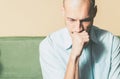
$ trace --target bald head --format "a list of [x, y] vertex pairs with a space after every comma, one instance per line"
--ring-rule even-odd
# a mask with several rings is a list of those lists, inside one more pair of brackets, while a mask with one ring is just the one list
[[82, 3], [82, 4], [86, 2], [89, 3], [91, 8], [94, 7], [95, 3], [95, 0], [63, 0], [63, 5], [64, 7], [69, 4], [77, 5]]

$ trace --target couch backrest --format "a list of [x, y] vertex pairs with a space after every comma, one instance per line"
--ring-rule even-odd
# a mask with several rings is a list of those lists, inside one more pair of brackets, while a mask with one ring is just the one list
[[39, 61], [39, 43], [45, 38], [43, 37], [0, 37], [0, 79], [42, 79], [42, 75], [40, 66]]

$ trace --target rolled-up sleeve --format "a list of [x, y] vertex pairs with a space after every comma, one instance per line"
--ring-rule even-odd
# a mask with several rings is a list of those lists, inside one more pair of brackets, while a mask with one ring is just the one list
[[65, 71], [62, 67], [60, 63], [62, 63], [58, 60], [57, 56], [58, 57], [55, 50], [54, 46], [51, 39], [48, 37], [46, 39], [42, 41], [39, 47], [40, 59], [40, 63], [42, 71], [43, 79], [64, 79], [64, 73]]
[[120, 79], [120, 39], [117, 37], [113, 37], [113, 43], [112, 48], [112, 52], [111, 56], [112, 54], [111, 59], [111, 67], [110, 72], [109, 79]]

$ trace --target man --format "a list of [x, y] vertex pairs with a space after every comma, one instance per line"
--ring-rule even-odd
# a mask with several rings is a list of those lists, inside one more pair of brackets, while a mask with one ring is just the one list
[[94, 18], [97, 12], [97, 7], [94, 0], [64, 0], [63, 3], [63, 11], [65, 18], [66, 24], [66, 28], [62, 29], [51, 34], [44, 39], [40, 45], [40, 61], [42, 70], [43, 78], [44, 79], [120, 79], [120, 39], [119, 39], [110, 33], [110, 32], [100, 29], [93, 25]]

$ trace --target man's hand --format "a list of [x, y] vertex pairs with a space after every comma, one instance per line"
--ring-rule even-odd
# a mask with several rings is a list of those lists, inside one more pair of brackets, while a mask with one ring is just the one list
[[66, 71], [65, 78], [63, 79], [79, 79], [79, 60], [83, 47], [85, 44], [85, 43], [89, 42], [89, 36], [87, 32], [85, 31], [83, 31], [79, 33], [75, 32], [71, 33], [72, 41], [72, 49], [70, 57], [68, 63]]
[[72, 41], [72, 53], [71, 54], [76, 57], [79, 57], [80, 56], [84, 45], [88, 42], [89, 42], [89, 36], [87, 32], [85, 31], [83, 31], [79, 33], [77, 32], [75, 32], [71, 33]]

